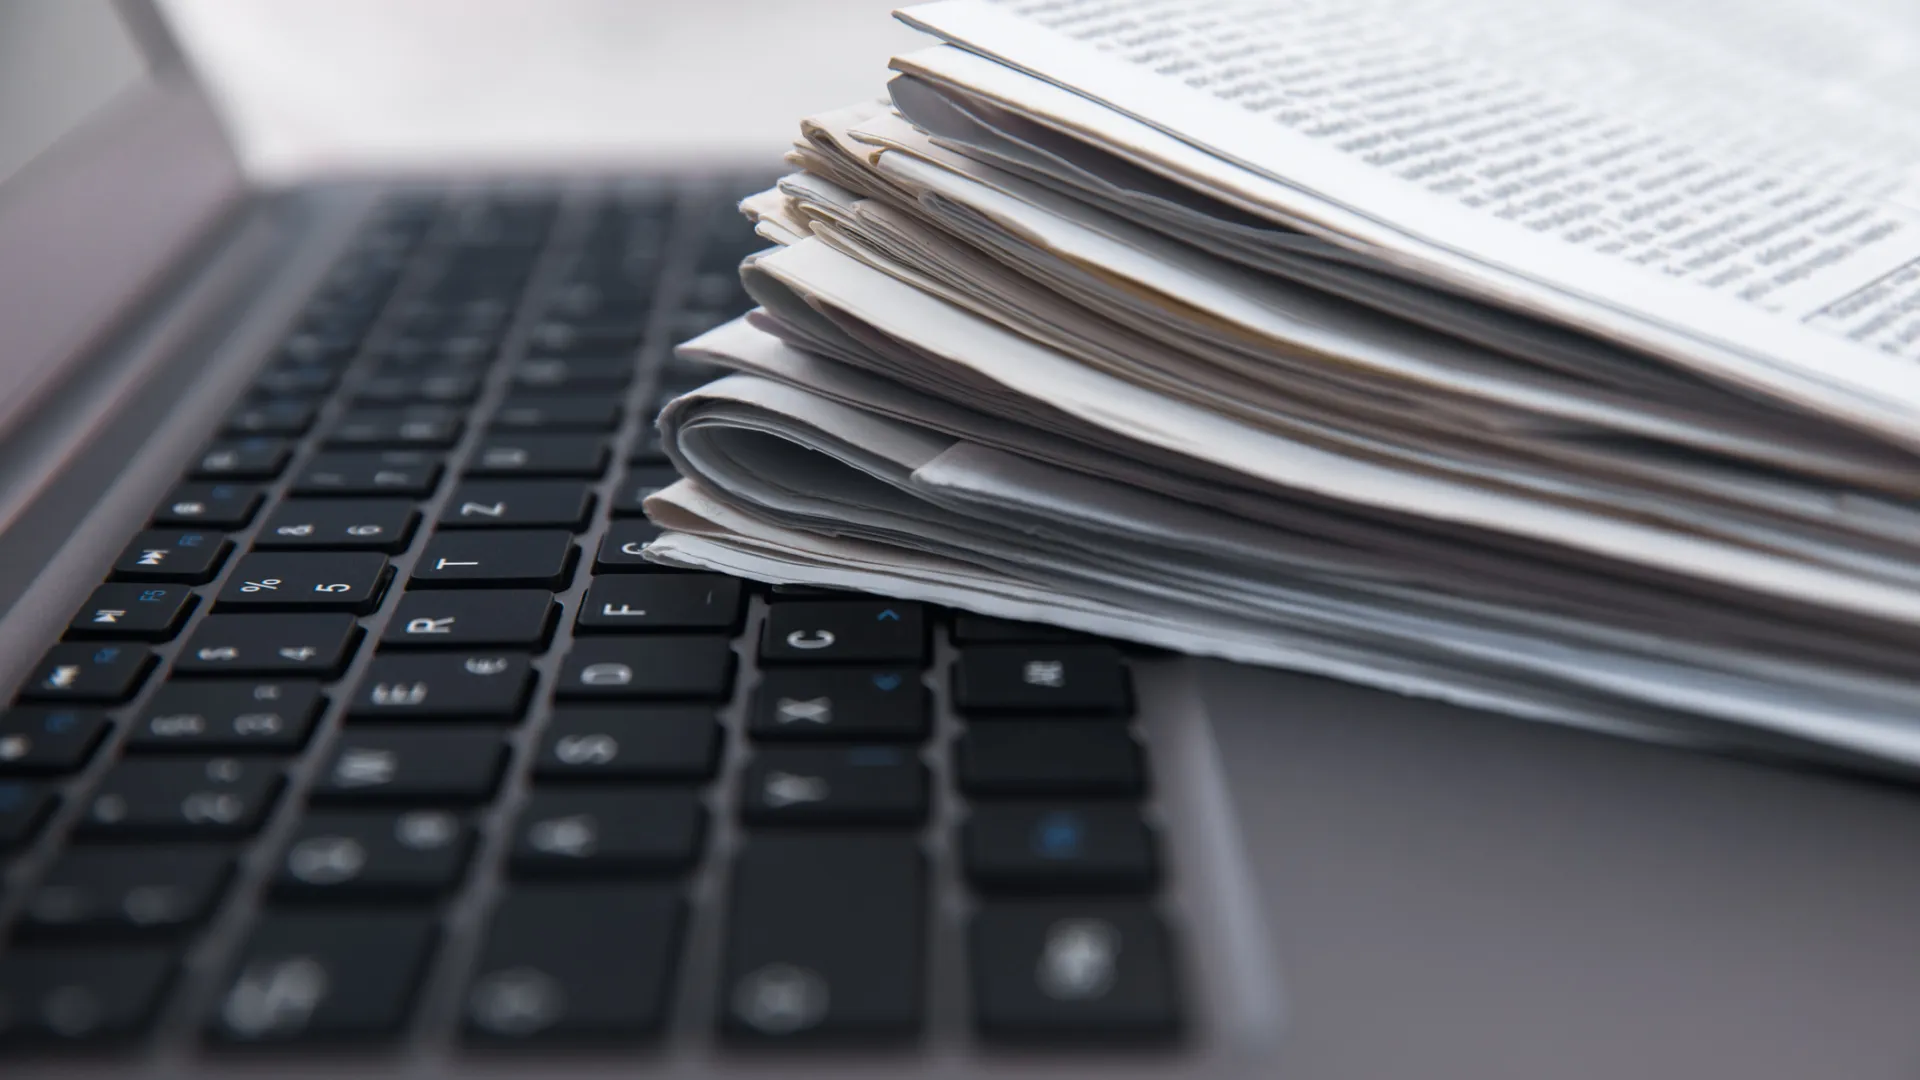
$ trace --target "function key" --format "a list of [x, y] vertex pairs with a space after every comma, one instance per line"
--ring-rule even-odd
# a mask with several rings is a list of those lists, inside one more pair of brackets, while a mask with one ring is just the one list
[[752, 836], [741, 851], [733, 868], [720, 1002], [729, 1035], [760, 1040], [793, 1040], [830, 1036], [907, 1037], [918, 1031], [923, 1021], [926, 950], [926, 866], [919, 846], [912, 836]]
[[1000, 646], [970, 646], [962, 648], [953, 675], [956, 705], [961, 711], [979, 713], [1072, 713], [1122, 717], [1130, 711], [1129, 685], [1124, 657], [1113, 646], [1102, 644], [1035, 644]]
[[1180, 1025], [1180, 1010], [1171, 949], [1163, 923], [1147, 904], [1139, 902], [991, 901], [983, 905], [970, 926], [968, 949], [975, 1023], [985, 1036], [1023, 1041], [1058, 1037], [1111, 1040], [1155, 1039], [1172, 1035]]
[[769, 669], [762, 678], [748, 723], [750, 733], [759, 739], [809, 739], [920, 740], [926, 736], [930, 722], [929, 697], [917, 670], [896, 668], [810, 669]]
[[658, 705], [618, 707], [565, 707], [557, 709], [542, 734], [533, 773], [542, 780], [595, 780], [708, 779], [716, 772], [721, 742], [721, 730], [712, 707]]
[[297, 499], [282, 503], [270, 514], [253, 541], [256, 549], [362, 550], [396, 554], [406, 548], [420, 515], [411, 502], [400, 500], [325, 500]]
[[387, 446], [413, 448], [446, 448], [458, 440], [463, 425], [459, 412], [442, 406], [414, 406], [404, 409], [356, 410], [341, 418], [326, 438], [327, 445], [341, 448]]
[[616, 517], [641, 517], [645, 515], [644, 503], [646, 498], [680, 480], [677, 472], [670, 467], [631, 469], [615, 490], [611, 504], [611, 513]]
[[377, 605], [391, 573], [386, 556], [376, 553], [315, 552], [294, 554], [252, 553], [242, 557], [216, 600], [216, 607], [222, 610], [261, 611], [343, 611], [365, 615]]
[[233, 870], [233, 856], [221, 847], [182, 846], [155, 848], [78, 848], [62, 855], [24, 905], [22, 932], [47, 935], [166, 934], [199, 924], [211, 914]]
[[735, 658], [727, 638], [718, 636], [663, 636], [578, 641], [565, 659], [555, 693], [560, 699], [621, 700], [673, 699], [722, 700], [730, 697]]
[[442, 527], [469, 528], [563, 528], [576, 532], [583, 528], [595, 499], [587, 483], [564, 481], [467, 481], [457, 486], [445, 506], [439, 520]]
[[756, 753], [742, 780], [742, 818], [750, 823], [768, 825], [914, 825], [924, 820], [928, 811], [928, 770], [911, 749], [894, 746], [854, 746], [843, 748], [816, 747], [764, 749]]
[[507, 590], [465, 591], [433, 590], [405, 593], [388, 623], [382, 639], [382, 648], [470, 648], [482, 646], [507, 647], [536, 652], [545, 648], [554, 627], [558, 607], [551, 593], [544, 590]]
[[669, 1010], [686, 912], [679, 889], [670, 885], [580, 885], [515, 886], [494, 912], [465, 1002], [466, 1028], [473, 1037], [516, 1043], [550, 1039], [626, 1039], [654, 1034], [663, 1027]]
[[634, 520], [616, 520], [611, 524], [600, 543], [593, 567], [595, 573], [644, 573], [667, 572], [673, 569], [645, 559], [644, 547], [659, 536], [661, 530], [649, 522]]
[[72, 644], [54, 645], [30, 674], [18, 694], [23, 700], [51, 702], [73, 701], [90, 702], [120, 702], [132, 696], [154, 662], [154, 655], [146, 646], [127, 644]]
[[326, 1038], [364, 1038], [395, 1033], [405, 1024], [433, 947], [438, 925], [437, 915], [357, 912], [351, 914], [269, 913], [251, 936], [215, 1006], [210, 1025], [213, 1036], [230, 1042], [257, 1043]]
[[0, 780], [0, 851], [5, 851], [22, 845], [29, 841], [52, 810], [57, 800], [54, 792], [39, 785], [18, 781]]
[[232, 549], [232, 543], [219, 533], [173, 530], [149, 530], [138, 533], [114, 563], [112, 574], [115, 580], [149, 582], [173, 582], [200, 584], [212, 579]]
[[420, 451], [395, 450], [378, 452], [324, 453], [316, 456], [293, 483], [292, 494], [331, 496], [379, 495], [423, 497], [431, 494], [441, 474], [442, 466], [439, 455]]
[[319, 403], [313, 400], [298, 398], [271, 398], [242, 404], [229, 414], [223, 424], [223, 432], [233, 435], [273, 435], [294, 436], [303, 435], [311, 426], [317, 415]]
[[174, 680], [163, 685], [136, 718], [126, 744], [128, 752], [295, 752], [305, 743], [325, 702], [317, 683], [192, 680]]
[[512, 723], [519, 719], [533, 681], [530, 659], [526, 655], [477, 653], [460, 655], [410, 654], [377, 656], [365, 672], [352, 698], [349, 715], [358, 719], [401, 720], [455, 719]]
[[0, 777], [27, 775], [52, 775], [72, 772], [84, 765], [111, 726], [104, 713], [77, 709], [21, 707], [0, 713]]
[[705, 831], [706, 813], [693, 787], [662, 787], [619, 790], [562, 790], [536, 791], [521, 813], [515, 827], [509, 870], [517, 876], [615, 876], [669, 872], [689, 868], [698, 858]]
[[508, 750], [499, 733], [491, 730], [459, 730], [369, 729], [348, 727], [320, 773], [311, 796], [315, 802], [386, 802], [397, 801], [459, 803], [484, 801], [492, 795]]
[[511, 376], [514, 393], [569, 395], [592, 394], [622, 394], [634, 378], [637, 361], [631, 357], [595, 358], [536, 357], [522, 361], [513, 367]]
[[415, 588], [533, 587], [551, 591], [563, 590], [571, 579], [576, 550], [571, 533], [558, 530], [441, 531], [430, 538], [414, 565], [409, 584]]
[[222, 758], [190, 760], [131, 760], [120, 762], [110, 771], [90, 801], [77, 830], [82, 838], [113, 840], [173, 836], [189, 839], [221, 839], [249, 835], [259, 827], [286, 780], [278, 762]]
[[272, 888], [277, 898], [301, 900], [392, 900], [425, 899], [444, 894], [459, 884], [473, 844], [473, 827], [450, 811], [420, 810], [400, 814], [316, 813], [302, 821], [280, 860]]
[[154, 512], [152, 520], [155, 525], [197, 526], [212, 529], [236, 529], [244, 526], [252, 519], [264, 498], [256, 487], [224, 484], [187, 483], [176, 487]]
[[422, 374], [382, 374], [366, 380], [355, 391], [356, 401], [374, 404], [430, 403], [435, 404], [463, 404], [473, 401], [479, 395], [481, 380], [477, 373], [459, 372], [437, 372]]
[[69, 622], [67, 633], [69, 637], [120, 637], [162, 642], [173, 637], [197, 603], [197, 597], [187, 585], [131, 583], [110, 583], [96, 587], [87, 601]]
[[481, 442], [467, 468], [467, 475], [493, 477], [536, 476], [597, 478], [605, 472], [609, 456], [606, 440], [590, 435], [495, 434]]
[[978, 888], [991, 891], [1042, 892], [1102, 891], [1109, 892], [1145, 891], [1154, 885], [1158, 873], [1152, 835], [1138, 811], [1131, 806], [1108, 804], [1037, 804], [987, 804], [975, 808], [962, 830], [962, 861], [968, 877]]
[[72, 948], [28, 947], [0, 955], [0, 1045], [18, 1042], [65, 1043], [92, 1047], [138, 1035], [148, 1026], [177, 965], [171, 951], [164, 948]]
[[1076, 631], [1040, 623], [1023, 622], [958, 611], [955, 615], [952, 631], [953, 641], [959, 645], [1069, 642], [1093, 642], [1092, 636]]
[[621, 575], [596, 579], [583, 598], [575, 624], [581, 632], [642, 632], [656, 630], [732, 630], [739, 625], [745, 604], [741, 580], [717, 574], [685, 573], [637, 576]]
[[192, 674], [256, 674], [332, 676], [344, 668], [357, 647], [362, 631], [352, 616], [341, 612], [274, 615], [244, 615], [214, 614], [202, 620], [174, 661], [174, 671]]
[[927, 638], [922, 605], [903, 601], [843, 602], [812, 601], [771, 605], [762, 635], [761, 658], [768, 663], [791, 662], [828, 663], [862, 662], [924, 664], [927, 656]]
[[622, 402], [614, 397], [602, 398], [543, 397], [528, 399], [512, 399], [503, 404], [492, 419], [492, 427], [499, 430], [610, 432], [618, 426], [622, 409]]
[[1018, 723], [973, 725], [957, 742], [957, 771], [961, 789], [974, 796], [1012, 795], [1137, 797], [1145, 793], [1146, 779], [1140, 746], [1123, 724], [1031, 720]]
[[257, 436], [238, 440], [218, 442], [204, 450], [193, 469], [193, 479], [200, 480], [244, 479], [255, 480], [273, 479], [283, 471], [292, 455], [292, 445], [285, 439]]

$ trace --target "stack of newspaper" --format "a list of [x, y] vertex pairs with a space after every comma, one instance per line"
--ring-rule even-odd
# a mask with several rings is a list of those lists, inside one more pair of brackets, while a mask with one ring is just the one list
[[660, 420], [685, 480], [650, 499], [655, 560], [760, 578], [886, 593], [1251, 663], [1287, 667], [1530, 717], [1662, 737], [1742, 734], [1904, 768], [1920, 755], [1920, 16], [1910, 6], [1780, 0], [1755, 14], [1740, 4], [1625, 0], [954, 0], [899, 13], [943, 43], [894, 59], [887, 99], [807, 119], [789, 160], [798, 170], [742, 206], [773, 246], [742, 266], [758, 310], [681, 348], [736, 372], [672, 402]]

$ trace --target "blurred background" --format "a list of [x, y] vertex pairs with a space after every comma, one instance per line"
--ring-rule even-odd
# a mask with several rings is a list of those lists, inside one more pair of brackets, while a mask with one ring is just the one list
[[[559, 164], [685, 164], [709, 167], [772, 161], [791, 138], [799, 116], [875, 94], [889, 56], [921, 40], [890, 18], [891, 0], [276, 0], [160, 0], [162, 6], [221, 102], [250, 168], [269, 181], [315, 171], [348, 172], [435, 169], [538, 157]], [[71, 53], [54, 44], [98, 14], [88, 5], [0, 2], [0, 66], [46, 68], [31, 84], [57, 97], [65, 85], [96, 85], [77, 72], [61, 72]], [[769, 112], [769, 93], [792, 105]], [[6, 126], [7, 104], [0, 101], [0, 130]]]

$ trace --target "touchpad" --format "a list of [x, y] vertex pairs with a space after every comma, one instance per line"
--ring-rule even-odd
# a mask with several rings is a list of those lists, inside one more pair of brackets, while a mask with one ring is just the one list
[[1569, 1080], [1628, 1076], [1777, 1078], [1917, 1076], [1920, 1055], [1920, 798], [1898, 787], [1678, 751], [1429, 703], [1302, 676], [1208, 662], [1199, 677], [1292, 1013], [1275, 1074], [1297, 1079], [1406, 1076]]

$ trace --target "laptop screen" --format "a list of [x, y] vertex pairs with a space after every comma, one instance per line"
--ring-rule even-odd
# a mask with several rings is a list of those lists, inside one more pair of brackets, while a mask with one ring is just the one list
[[9, 0], [0, 6], [0, 187], [31, 161], [112, 101], [144, 80], [148, 68], [126, 24], [107, 0]]

